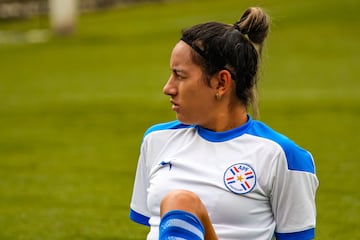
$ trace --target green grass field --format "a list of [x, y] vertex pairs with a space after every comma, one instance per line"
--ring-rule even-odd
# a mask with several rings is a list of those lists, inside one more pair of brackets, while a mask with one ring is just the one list
[[[360, 239], [360, 158], [360, 27], [360, 2], [356, 0], [287, 1], [283, 0], [265, 1], [212, 0], [208, 1], [177, 1], [137, 5], [94, 13], [81, 14], [76, 35], [70, 38], [51, 37], [47, 42], [34, 44], [19, 42], [0, 44], [0, 240], [60, 239], [109, 240], [144, 239], [147, 229], [129, 221], [128, 214], [133, 178], [143, 132], [152, 124], [174, 119], [167, 97], [162, 94], [162, 88], [169, 75], [169, 58], [171, 49], [178, 40], [181, 30], [196, 23], [213, 20], [234, 23], [247, 6], [259, 5], [267, 9], [272, 19], [272, 29], [265, 48], [260, 88], [260, 119], [311, 151], [315, 157], [320, 185], [317, 196], [317, 239]], [[32, 29], [47, 29], [47, 18], [38, 17], [24, 21], [0, 21], [0, 31], [7, 34], [21, 34]]]

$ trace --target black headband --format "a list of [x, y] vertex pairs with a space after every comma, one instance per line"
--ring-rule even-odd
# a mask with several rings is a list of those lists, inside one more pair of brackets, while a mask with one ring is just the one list
[[[180, 40], [184, 41], [187, 45], [188, 45], [204, 59], [206, 63], [210, 68], [210, 66], [214, 67], [214, 69], [218, 70], [225, 69], [229, 71], [233, 79], [235, 79], [235, 75], [236, 76], [229, 68], [225, 67], [226, 63], [222, 57], [215, 57], [210, 55], [200, 48], [194, 44], [193, 38], [192, 40], [191, 38], [184, 36], [182, 36]], [[233, 29], [240, 32], [242, 35], [240, 27], [236, 23], [233, 25]]]
[[[184, 41], [186, 43], [194, 50], [206, 60], [209, 60], [207, 54], [197, 46], [193, 44], [193, 41], [188, 38], [184, 36], [182, 36], [180, 40]], [[237, 21], [234, 25], [233, 23], [233, 29], [234, 29], [240, 32], [241, 34], [242, 32], [238, 24], [238, 22]]]
[[181, 38], [182, 42], [183, 41], [187, 44], [200, 55], [206, 60], [208, 60], [208, 58], [205, 52], [195, 45], [193, 43], [191, 40], [183, 36]]

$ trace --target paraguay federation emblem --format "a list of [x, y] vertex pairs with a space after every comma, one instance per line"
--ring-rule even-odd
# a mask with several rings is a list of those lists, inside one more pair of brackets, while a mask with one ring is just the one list
[[224, 183], [227, 188], [232, 192], [238, 194], [244, 194], [249, 192], [255, 187], [256, 183], [256, 177], [255, 172], [252, 167], [247, 164], [242, 163], [238, 163], [231, 166], [225, 171], [224, 176]]

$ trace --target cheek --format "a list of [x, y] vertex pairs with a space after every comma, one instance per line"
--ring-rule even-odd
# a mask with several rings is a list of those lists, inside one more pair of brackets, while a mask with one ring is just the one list
[[181, 96], [181, 100], [183, 104], [183, 109], [187, 114], [191, 114], [193, 116], [199, 115], [208, 112], [211, 107], [214, 103], [215, 98], [213, 93], [213, 89], [208, 86], [203, 82], [204, 80], [200, 78], [192, 81], [185, 82], [179, 86], [179, 95]]
[[191, 91], [187, 97], [186, 100], [187, 104], [187, 108], [186, 111], [193, 116], [197, 118], [207, 117], [206, 116], [212, 108], [213, 106], [214, 99], [209, 91]]

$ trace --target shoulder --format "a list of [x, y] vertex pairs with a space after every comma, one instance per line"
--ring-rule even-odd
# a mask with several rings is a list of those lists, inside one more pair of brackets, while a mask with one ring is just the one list
[[152, 126], [147, 129], [144, 134], [141, 146], [141, 152], [149, 154], [156, 154], [160, 153], [164, 148], [169, 150], [175, 148], [192, 138], [195, 132], [190, 130], [195, 128], [191, 125], [186, 125], [178, 121], [172, 121], [170, 122], [160, 123]]
[[298, 145], [293, 141], [286, 136], [274, 130], [264, 123], [260, 121], [253, 120], [253, 124], [248, 133], [255, 136], [267, 139], [276, 143], [280, 146], [285, 154], [287, 161], [289, 170], [303, 171], [306, 172], [315, 173], [315, 168], [313, 158], [309, 151], [306, 150]]
[[248, 134], [267, 139], [277, 143], [278, 144], [282, 147], [291, 147], [296, 144], [290, 139], [286, 136], [278, 132], [262, 122], [257, 120], [252, 120], [252, 124], [248, 131]]
[[145, 137], [152, 133], [167, 130], [173, 130], [189, 128], [193, 127], [192, 125], [188, 125], [184, 124], [177, 120], [169, 122], [168, 122], [156, 124], [148, 128], [144, 134], [144, 138]]

